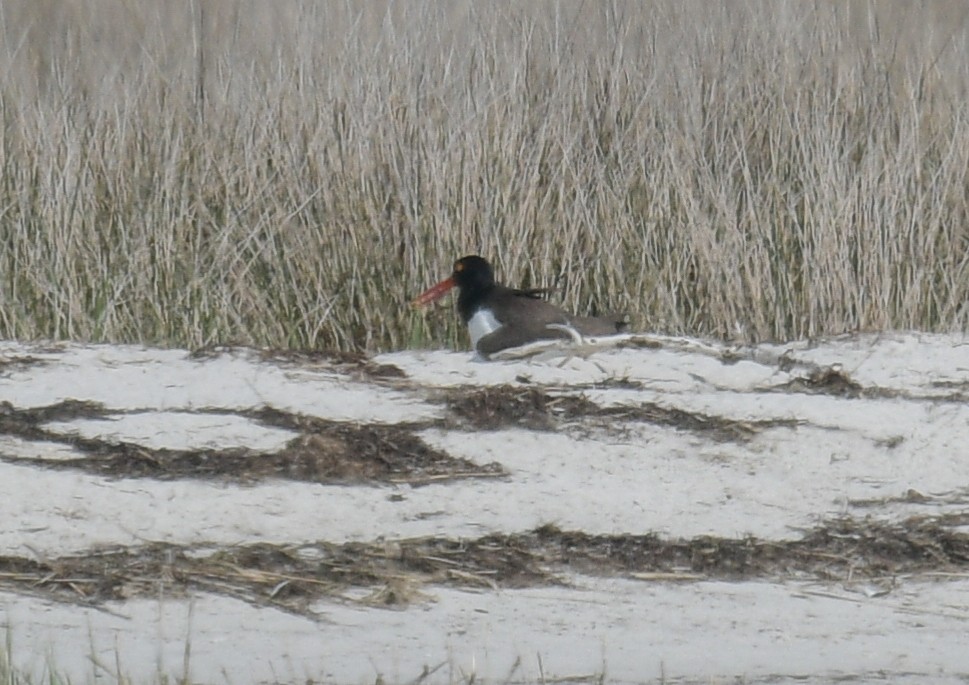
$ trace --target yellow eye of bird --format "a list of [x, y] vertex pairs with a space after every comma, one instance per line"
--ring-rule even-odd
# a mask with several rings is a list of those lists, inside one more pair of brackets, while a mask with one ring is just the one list
[[459, 272], [463, 270], [464, 266], [463, 262], [457, 261], [454, 266], [454, 270], [455, 272]]

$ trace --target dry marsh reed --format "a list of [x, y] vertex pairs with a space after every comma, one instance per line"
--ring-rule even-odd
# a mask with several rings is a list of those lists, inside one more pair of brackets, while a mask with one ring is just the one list
[[198, 346], [216, 343], [371, 350], [466, 344], [450, 306], [419, 314], [406, 307], [409, 298], [448, 272], [453, 258], [475, 251], [493, 260], [505, 281], [535, 285], [559, 281], [558, 301], [577, 311], [627, 310], [639, 329], [755, 340], [792, 338], [863, 329], [967, 330], [969, 321], [969, 6], [962, 2], [543, 2], [316, 2], [100, 0], [13, 0], [0, 7], [0, 337], [59, 338]]

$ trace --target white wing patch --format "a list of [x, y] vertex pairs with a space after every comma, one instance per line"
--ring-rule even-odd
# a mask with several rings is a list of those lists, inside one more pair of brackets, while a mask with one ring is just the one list
[[573, 343], [578, 344], [582, 344], [584, 341], [583, 337], [575, 327], [568, 323], [562, 324], [553, 323], [545, 325], [547, 329], [563, 331], [571, 337]]
[[501, 328], [502, 324], [498, 322], [490, 310], [484, 309], [478, 309], [468, 322], [468, 327], [470, 335], [472, 347], [476, 349], [480, 339], [489, 334]]

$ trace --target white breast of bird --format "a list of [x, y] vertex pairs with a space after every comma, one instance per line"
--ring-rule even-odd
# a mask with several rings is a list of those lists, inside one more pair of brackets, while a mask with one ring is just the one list
[[489, 334], [499, 329], [502, 325], [496, 319], [491, 311], [486, 309], [479, 309], [471, 318], [468, 322], [468, 326], [472, 347], [476, 348], [480, 339]]

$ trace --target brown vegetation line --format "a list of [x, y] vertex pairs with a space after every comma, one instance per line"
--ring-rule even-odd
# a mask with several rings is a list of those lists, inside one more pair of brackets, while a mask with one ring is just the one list
[[223, 341], [272, 346], [382, 349], [461, 342], [456, 318], [447, 306], [426, 319], [404, 307], [407, 298], [447, 271], [453, 257], [475, 251], [494, 259], [504, 279], [542, 285], [565, 273], [560, 295], [574, 310], [629, 309], [640, 328], [752, 339], [796, 337], [863, 328], [966, 329], [969, 324], [969, 8], [962, 2], [907, 3], [701, 2], [367, 3], [111, 0], [34, 0], [0, 5], [0, 336], [135, 341], [196, 346]]

